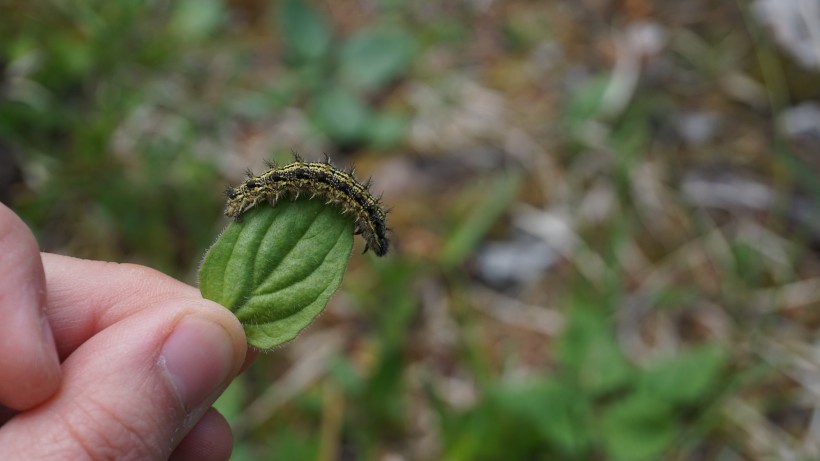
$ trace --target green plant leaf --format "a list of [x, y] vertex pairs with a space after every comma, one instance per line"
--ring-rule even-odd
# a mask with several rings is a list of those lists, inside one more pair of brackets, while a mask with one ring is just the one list
[[314, 124], [329, 137], [339, 142], [345, 143], [359, 140], [364, 134], [372, 113], [359, 96], [341, 87], [336, 87], [319, 94], [315, 99], [310, 111], [310, 115]]
[[592, 407], [588, 398], [573, 386], [555, 379], [532, 380], [519, 390], [513, 390], [501, 395], [505, 396], [504, 406], [512, 411], [525, 416], [546, 441], [567, 459], [585, 458], [590, 445], [590, 438], [588, 423], [592, 416]]
[[260, 206], [244, 214], [242, 222], [232, 222], [207, 253], [200, 270], [200, 289], [203, 297], [219, 303], [231, 310], [243, 324], [249, 344], [261, 349], [269, 349], [292, 339], [320, 313], [341, 282], [353, 245], [353, 220], [319, 200], [300, 199], [295, 201], [280, 201], [275, 207]]
[[407, 70], [412, 62], [416, 46], [414, 37], [410, 34], [399, 29], [387, 30], [366, 30], [353, 37], [344, 44], [340, 52], [340, 74], [345, 82], [357, 88], [370, 89], [378, 87], [387, 83]]
[[719, 381], [720, 373], [724, 369], [728, 359], [726, 351], [717, 345], [704, 345], [683, 352], [671, 358], [655, 364], [644, 373], [640, 381], [641, 388], [656, 396], [674, 403], [683, 404], [690, 404], [695, 403], [712, 391]]
[[609, 407], [602, 415], [602, 438], [607, 451], [611, 458], [618, 461], [647, 461], [659, 459], [675, 440], [679, 432], [678, 421], [671, 407], [661, 400], [649, 394], [634, 393]]
[[622, 353], [617, 342], [607, 334], [592, 337], [582, 361], [579, 365], [579, 380], [581, 388], [589, 394], [595, 396], [601, 396], [615, 391], [629, 383], [634, 378], [634, 371]]
[[398, 113], [385, 111], [374, 114], [366, 130], [366, 135], [370, 144], [375, 147], [382, 148], [392, 147], [399, 144], [405, 137], [409, 129], [410, 121], [408, 117]]
[[283, 40], [285, 57], [296, 62], [314, 61], [322, 58], [328, 51], [331, 44], [332, 32], [326, 18], [302, 0], [285, 0], [277, 11], [277, 23]]
[[174, 3], [174, 12], [172, 18], [171, 29], [184, 39], [194, 41], [203, 39], [215, 31], [221, 24], [225, 17], [224, 4], [219, 0], [181, 0]]
[[633, 369], [622, 353], [619, 346], [612, 333], [607, 310], [594, 306], [594, 301], [578, 298], [572, 300], [568, 326], [557, 346], [558, 355], [562, 364], [577, 373], [580, 389], [591, 396], [601, 396], [627, 386], [635, 376]]

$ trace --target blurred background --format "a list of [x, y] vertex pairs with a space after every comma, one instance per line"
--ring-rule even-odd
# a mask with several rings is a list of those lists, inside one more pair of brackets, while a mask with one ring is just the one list
[[178, 0], [8, 0], [0, 3], [0, 199], [27, 220], [44, 250], [81, 257], [146, 264], [194, 285], [201, 256], [223, 227], [224, 185], [239, 183], [246, 168], [262, 172], [265, 160], [288, 161], [292, 150], [313, 161], [327, 153], [340, 168], [354, 164], [389, 208], [394, 250], [384, 258], [354, 255], [344, 281], [323, 315], [295, 341], [260, 357], [217, 404], [235, 427], [235, 460], [820, 460], [820, 178], [820, 3], [815, 0], [692, 1], [536, 0]]

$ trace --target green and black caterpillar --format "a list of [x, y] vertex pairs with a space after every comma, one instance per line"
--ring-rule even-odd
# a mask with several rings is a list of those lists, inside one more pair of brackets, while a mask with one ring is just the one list
[[284, 166], [269, 164], [269, 169], [260, 175], [256, 176], [249, 172], [248, 177], [240, 186], [227, 188], [225, 194], [228, 198], [225, 215], [238, 221], [246, 211], [260, 203], [267, 202], [273, 206], [282, 195], [297, 196], [304, 195], [323, 198], [329, 203], [339, 206], [344, 213], [355, 216], [355, 233], [362, 235], [366, 243], [365, 251], [372, 249], [376, 255], [381, 256], [388, 252], [389, 241], [386, 235], [386, 213], [379, 198], [374, 197], [370, 192], [370, 182], [363, 184], [354, 177], [352, 172], [337, 169], [327, 160], [323, 162], [305, 162], [298, 159]]

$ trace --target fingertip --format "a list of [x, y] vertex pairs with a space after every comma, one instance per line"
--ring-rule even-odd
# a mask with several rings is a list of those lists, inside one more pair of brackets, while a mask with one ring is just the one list
[[204, 405], [209, 406], [216, 397], [215, 393], [221, 392], [234, 377], [239, 373], [246, 362], [247, 345], [243, 328], [234, 315], [222, 306], [205, 299], [194, 300], [194, 306], [187, 306], [184, 310], [187, 314], [178, 321], [164, 341], [158, 360], [160, 366], [171, 388], [180, 400], [185, 410], [195, 412]]
[[60, 365], [51, 329], [45, 314], [45, 278], [38, 245], [33, 235], [23, 221], [4, 205], [0, 204], [0, 275], [0, 319], [0, 404], [19, 410], [31, 408], [48, 398], [57, 390], [60, 380]]
[[234, 351], [235, 362], [240, 364], [239, 368], [234, 369], [234, 375], [244, 372], [249, 367], [258, 356], [260, 351], [248, 346], [247, 339], [244, 328], [236, 316], [229, 310], [223, 306], [215, 302], [203, 298], [202, 303], [202, 309], [197, 312], [204, 313], [213, 321], [221, 325], [229, 333]]
[[238, 367], [236, 355], [229, 333], [223, 326], [209, 319], [192, 315], [181, 320], [164, 342], [158, 361], [170, 386], [181, 402], [186, 411], [190, 412], [201, 406], [203, 402], [217, 390], [224, 386], [234, 375]]
[[252, 354], [249, 349], [244, 329], [237, 317], [229, 310], [223, 306], [213, 301], [204, 298], [200, 298], [195, 301], [194, 305], [187, 308], [188, 318], [197, 318], [211, 322], [221, 327], [227, 338], [230, 345], [231, 355], [231, 377], [234, 377], [243, 371], [248, 364], [248, 361]]
[[197, 311], [197, 315], [202, 315], [221, 326], [228, 334], [233, 352], [234, 361], [237, 365], [233, 372], [238, 373], [248, 354], [247, 339], [242, 325], [234, 314], [222, 305], [207, 299], [200, 299]]

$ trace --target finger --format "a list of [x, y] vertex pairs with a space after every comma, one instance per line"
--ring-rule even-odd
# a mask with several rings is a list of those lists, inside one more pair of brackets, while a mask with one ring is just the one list
[[245, 353], [245, 339], [240, 326], [228, 311], [212, 302], [195, 298], [187, 300], [172, 297], [154, 301], [137, 311], [100, 331], [74, 350], [63, 364], [63, 383], [59, 394], [35, 410], [19, 414], [0, 429], [0, 446], [15, 459], [45, 459], [57, 452], [61, 459], [166, 459], [174, 448], [204, 414], [242, 365]]
[[[88, 260], [52, 254], [42, 253], [48, 287], [49, 321], [54, 332], [60, 357], [66, 357], [81, 344], [99, 331], [144, 308], [146, 303], [174, 298], [187, 299], [199, 299], [201, 295], [197, 289], [145, 266]], [[247, 369], [258, 355], [258, 350], [248, 350], [241, 371]]]
[[57, 390], [60, 380], [60, 368], [52, 334], [44, 311], [46, 290], [43, 269], [37, 244], [29, 229], [11, 210], [0, 203], [0, 404], [18, 410], [28, 409], [40, 403], [52, 395]]
[[198, 290], [192, 287], [145, 266], [79, 259], [66, 256], [42, 253], [48, 289], [48, 314], [60, 357], [65, 358], [78, 347], [100, 331], [150, 306], [174, 299], [182, 300], [201, 299]]
[[199, 422], [180, 443], [170, 457], [168, 461], [225, 461], [229, 459], [232, 451], [233, 439], [230, 426], [226, 419], [215, 409], [211, 408], [205, 414]]

